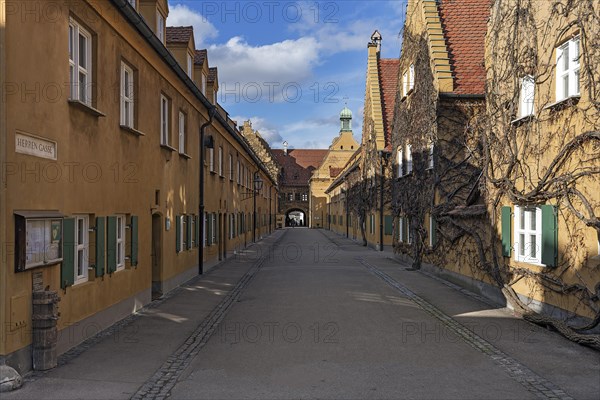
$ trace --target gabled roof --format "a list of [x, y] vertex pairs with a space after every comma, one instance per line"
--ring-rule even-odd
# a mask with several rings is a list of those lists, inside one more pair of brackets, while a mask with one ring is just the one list
[[283, 186], [307, 186], [311, 177], [313, 171], [319, 167], [328, 152], [326, 149], [289, 149], [286, 155], [283, 149], [273, 149], [272, 152], [277, 162], [283, 168], [283, 173], [279, 182]]
[[438, 6], [439, 13], [450, 59], [450, 63], [454, 78], [454, 94], [484, 94], [485, 76], [484, 58], [485, 52], [485, 37], [487, 29], [487, 23], [490, 13], [490, 0], [442, 0]]
[[209, 67], [208, 82], [214, 82], [217, 80], [218, 74], [218, 68], [216, 67], [211, 67], [210, 69]]
[[166, 27], [166, 43], [183, 43], [188, 44], [193, 35], [193, 26], [184, 26], [180, 27]]
[[385, 142], [386, 146], [391, 145], [392, 127], [396, 95], [398, 90], [399, 71], [400, 59], [380, 59], [378, 65], [382, 107], [383, 118], [385, 134]]
[[195, 50], [194, 59], [194, 64], [199, 65], [203, 65], [204, 62], [207, 58], [207, 50], [205, 49], [201, 49], [203, 50]]

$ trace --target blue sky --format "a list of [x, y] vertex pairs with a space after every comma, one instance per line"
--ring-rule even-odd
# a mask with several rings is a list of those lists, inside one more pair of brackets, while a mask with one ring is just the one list
[[346, 101], [354, 116], [353, 127], [355, 138], [360, 141], [365, 84], [367, 45], [374, 30], [379, 30], [383, 37], [382, 58], [398, 58], [400, 53], [400, 35], [405, 11], [405, 0], [335, 1], [225, 1], [171, 0], [167, 26], [194, 25], [196, 48], [207, 48], [210, 66], [218, 66], [220, 90], [219, 102], [239, 124], [248, 118], [274, 148], [280, 148], [284, 139], [294, 148], [327, 148], [339, 131], [339, 113]]

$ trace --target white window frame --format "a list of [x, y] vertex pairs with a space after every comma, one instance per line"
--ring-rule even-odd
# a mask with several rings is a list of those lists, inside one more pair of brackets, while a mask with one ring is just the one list
[[434, 143], [430, 143], [428, 147], [428, 164], [427, 169], [433, 169], [435, 165], [434, 154], [435, 149], [435, 145]]
[[560, 101], [572, 96], [578, 96], [580, 93], [580, 83], [579, 79], [580, 69], [580, 52], [579, 47], [580, 41], [580, 37], [576, 36], [560, 46], [556, 48], [556, 102]]
[[188, 76], [191, 78], [193, 78], [193, 58], [188, 52], [187, 55], [187, 68]]
[[127, 127], [134, 128], [134, 109], [135, 105], [134, 98], [135, 88], [134, 73], [132, 68], [123, 61], [121, 64], [121, 117], [120, 124]]
[[414, 90], [414, 88], [415, 80], [414, 82], [415, 76], [415, 71], [414, 64], [411, 64], [409, 68], [409, 76], [408, 87], [408, 91], [407, 95], [410, 91]]
[[214, 147], [210, 147], [212, 148], [208, 148], [208, 154], [209, 168], [209, 172], [215, 172], [214, 153]]
[[180, 110], [179, 113], [179, 137], [178, 141], [179, 151], [180, 154], [186, 154], [186, 114], [184, 113]]
[[165, 18], [160, 11], [157, 10], [156, 18], [157, 28], [157, 36], [162, 43], [164, 44], [165, 40]]
[[170, 118], [170, 101], [164, 94], [160, 94], [160, 123], [161, 141], [161, 145], [170, 146], [169, 122]]
[[412, 173], [413, 169], [413, 168], [412, 145], [407, 143], [406, 148], [406, 175]]
[[402, 177], [403, 175], [403, 151], [402, 147], [398, 147], [397, 150], [396, 158], [397, 166], [397, 175], [398, 177]]
[[408, 93], [408, 73], [406, 70], [403, 74], [403, 97], [406, 97]]
[[116, 271], [123, 270], [125, 267], [125, 261], [126, 241], [125, 237], [126, 219], [126, 215], [116, 215], [116, 252]]
[[[542, 211], [541, 207], [524, 207], [515, 205], [514, 210], [514, 237], [515, 261], [530, 263], [531, 264], [542, 265], [541, 259], [542, 255]], [[535, 216], [535, 221], [532, 220], [531, 216]], [[532, 242], [532, 235], [534, 239]]]
[[[86, 215], [77, 215], [75, 218], [74, 236], [75, 240], [74, 247], [74, 284], [79, 284], [88, 281], [89, 253], [89, 217]], [[81, 231], [79, 228], [80, 221], [82, 225]], [[82, 235], [80, 238], [80, 230]], [[81, 261], [79, 255], [81, 254]], [[80, 269], [82, 273], [79, 273]]]
[[[91, 33], [84, 28], [72, 18], [69, 18], [69, 36], [68, 40], [69, 54], [70, 99], [83, 102], [88, 105], [92, 105], [92, 80], [93, 66], [92, 49], [93, 45]], [[85, 45], [84, 54], [81, 54], [80, 47], [80, 42], [82, 36], [85, 41]], [[84, 81], [79, 80], [81, 75]]]
[[218, 173], [220, 177], [223, 177], [223, 147], [221, 146], [219, 146], [218, 153]]
[[533, 115], [534, 113], [535, 87], [535, 81], [533, 76], [528, 75], [520, 79], [521, 81], [520, 102], [519, 109], [519, 114], [521, 118]]

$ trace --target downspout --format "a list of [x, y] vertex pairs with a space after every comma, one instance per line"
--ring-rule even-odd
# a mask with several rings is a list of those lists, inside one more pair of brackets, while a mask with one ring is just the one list
[[384, 251], [384, 234], [383, 230], [384, 226], [384, 220], [383, 222], [384, 216], [384, 152], [380, 151], [380, 193], [380, 220], [379, 229], [380, 251]]
[[204, 229], [205, 213], [204, 193], [205, 179], [204, 169], [205, 157], [205, 129], [212, 124], [213, 118], [216, 112], [216, 107], [212, 106], [208, 111], [209, 117], [208, 121], [201, 125], [200, 130], [199, 153], [200, 151], [199, 160], [199, 213], [201, 226], [197, 228], [201, 233], [200, 235], [198, 257], [198, 274], [203, 275], [203, 259], [204, 253], [205, 233]]

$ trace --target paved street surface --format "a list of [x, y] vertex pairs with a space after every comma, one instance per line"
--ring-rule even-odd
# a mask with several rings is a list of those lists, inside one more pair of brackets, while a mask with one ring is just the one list
[[510, 313], [422, 273], [408, 270], [389, 253], [373, 251], [327, 231], [296, 228], [281, 230], [198, 279], [61, 357], [61, 366], [47, 373], [33, 373], [20, 391], [2, 395], [2, 399], [76, 398], [97, 399], [161, 398], [188, 399], [506, 399], [553, 398], [599, 399], [600, 390], [600, 353], [569, 342], [558, 335], [513, 317]]

